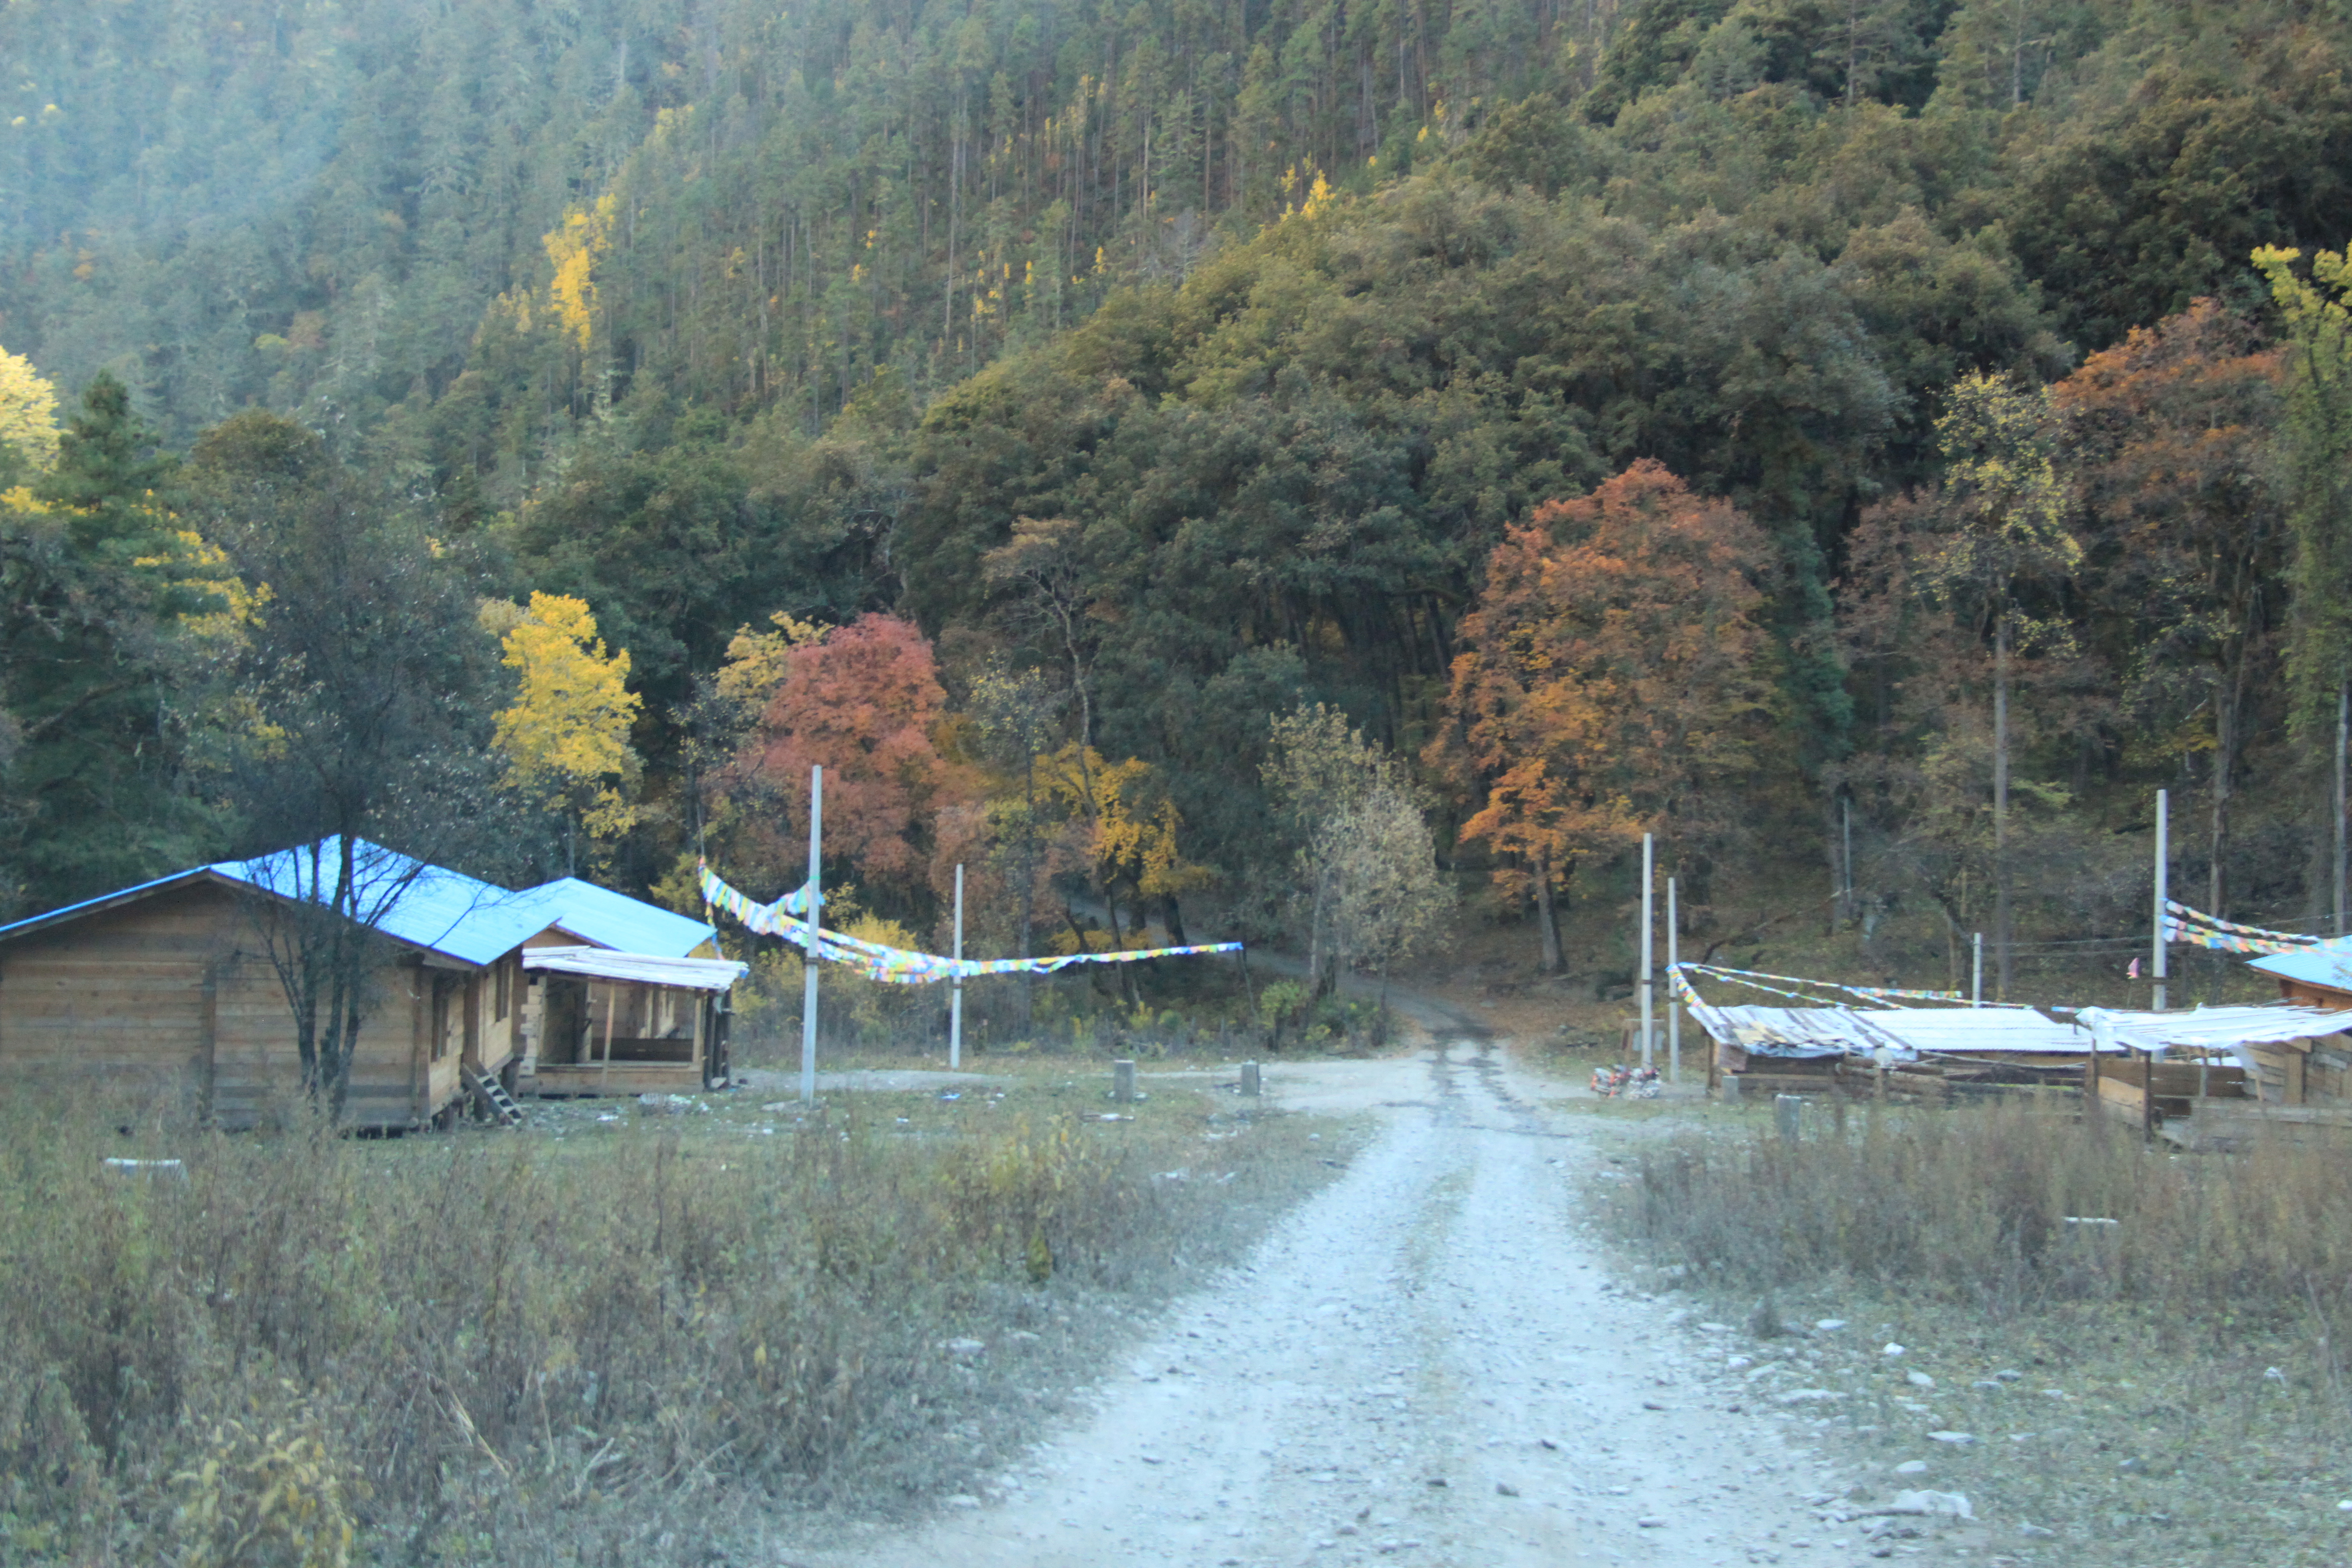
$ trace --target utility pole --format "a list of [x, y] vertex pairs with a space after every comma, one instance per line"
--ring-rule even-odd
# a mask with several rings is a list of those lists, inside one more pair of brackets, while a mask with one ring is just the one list
[[2168, 790], [2159, 789], [2157, 797], [2155, 855], [2153, 872], [2152, 973], [2154, 1011], [2165, 1011], [2168, 1005], [2168, 943], [2166, 939], [2168, 858]]
[[808, 945], [805, 953], [800, 1099], [805, 1104], [814, 1100], [817, 1043], [819, 944], [821, 926], [821, 848], [822, 766], [813, 765], [812, 773], [808, 878], [806, 882]]
[[960, 1070], [963, 978], [960, 968], [963, 953], [964, 867], [960, 863], [955, 869], [954, 917], [952, 956], [959, 967], [952, 976], [950, 1012], [950, 1070]]
[[1679, 1002], [1675, 982], [1678, 975], [1677, 879], [1670, 876], [1666, 882], [1666, 957], [1668, 985], [1666, 1003], [1668, 1037], [1669, 1082], [1679, 1084]]
[[2335, 765], [2333, 824], [2334, 827], [2333, 932], [2339, 937], [2347, 934], [2347, 751], [2352, 751], [2352, 679], [2339, 682], [2337, 743]]
[[1643, 846], [1642, 928], [1640, 941], [1640, 1021], [1642, 1064], [1644, 1070], [1652, 1068], [1654, 1057], [1653, 1011], [1654, 836], [1644, 833]]
[[1842, 859], [1843, 869], [1840, 902], [1842, 922], [1854, 920], [1851, 804], [1851, 796], [1841, 796], [1843, 842]]

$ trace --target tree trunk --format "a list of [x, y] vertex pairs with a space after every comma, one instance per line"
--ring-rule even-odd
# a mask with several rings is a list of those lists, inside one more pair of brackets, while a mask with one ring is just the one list
[[1537, 899], [1542, 954], [1542, 972], [1548, 974], [1559, 974], [1565, 966], [1555, 912], [1550, 879], [1548, 850], [1537, 856]]
[[1996, 1000], [2006, 1001], [2012, 978], [2011, 890], [2008, 856], [2009, 744], [2009, 668], [2011, 620], [2004, 608], [1996, 623], [1993, 777], [1994, 814], [1995, 937], [1997, 952]]

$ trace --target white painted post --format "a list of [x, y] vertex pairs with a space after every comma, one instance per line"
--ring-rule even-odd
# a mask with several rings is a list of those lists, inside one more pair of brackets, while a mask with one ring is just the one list
[[1653, 1010], [1654, 837], [1645, 833], [1643, 840], [1640, 962], [1640, 1030], [1642, 1067], [1646, 1069], [1652, 1068], [1654, 1055]]
[[1679, 1084], [1679, 999], [1674, 984], [1678, 962], [1677, 900], [1676, 879], [1670, 877], [1666, 882], [1667, 923], [1666, 928], [1666, 959], [1668, 987], [1666, 1002], [1668, 1036], [1669, 1082]]
[[2337, 937], [2347, 933], [2347, 752], [2352, 752], [2352, 676], [2339, 681], [2336, 752], [2335, 762], [2333, 859], [2333, 931]]
[[810, 942], [805, 956], [800, 1098], [803, 1103], [813, 1102], [815, 1091], [818, 1004], [818, 941], [821, 926], [820, 891], [821, 853], [822, 766], [812, 767], [812, 784], [806, 918]]
[[1972, 1007], [1980, 1007], [1983, 978], [1983, 932], [1978, 931], [1972, 935], [1972, 982], [1970, 1004]]
[[[961, 1018], [962, 976], [960, 970], [952, 977], [950, 1014], [950, 1070], [960, 1070]], [[955, 872], [954, 929], [952, 956], [959, 965], [962, 960], [964, 889], [964, 867], [959, 863]]]
[[1852, 859], [1851, 797], [1841, 797], [1843, 884], [1840, 900], [1842, 919], [1849, 921], [1854, 919], [1853, 902], [1853, 885]]
[[2155, 860], [2153, 877], [2153, 1009], [2159, 1012], [2168, 1009], [2168, 943], [2166, 939], [2168, 858], [2168, 790], [2158, 790], [2157, 799]]

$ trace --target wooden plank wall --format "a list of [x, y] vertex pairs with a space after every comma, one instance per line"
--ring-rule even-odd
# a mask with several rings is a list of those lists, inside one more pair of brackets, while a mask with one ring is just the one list
[[[147, 1075], [197, 1112], [208, 1111], [229, 1127], [250, 1125], [293, 1103], [299, 1095], [299, 1063], [286, 997], [242, 898], [215, 884], [198, 883], [93, 914], [0, 947], [0, 1072], [90, 1073], [119, 1083]], [[356, 1126], [406, 1127], [436, 1107], [420, 1104], [413, 1065], [418, 973], [413, 964], [392, 963], [376, 974], [377, 999], [353, 1065], [348, 1114]], [[457, 1092], [453, 1059], [445, 1099]]]

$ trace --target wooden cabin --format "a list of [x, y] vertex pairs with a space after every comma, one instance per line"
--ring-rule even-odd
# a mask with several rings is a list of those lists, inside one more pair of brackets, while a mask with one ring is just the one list
[[[89, 1079], [174, 1098], [190, 1112], [231, 1128], [252, 1126], [292, 1109], [300, 1098], [300, 1071], [291, 1010], [278, 971], [299, 928], [330, 904], [340, 857], [306, 848], [205, 866], [0, 928], [0, 1073]], [[365, 1015], [349, 1079], [344, 1121], [356, 1129], [402, 1130], [448, 1120], [490, 1079], [511, 1090], [541, 1043], [550, 974], [530, 960], [540, 950], [627, 952], [655, 964], [696, 958], [688, 1042], [668, 1077], [723, 1073], [725, 987], [710, 926], [572, 879], [513, 891], [365, 844], [352, 857], [365, 921], [380, 939], [367, 970]], [[654, 1004], [647, 1048], [677, 1027], [676, 1003]], [[624, 1049], [636, 1048], [640, 1036], [615, 1034]]]

